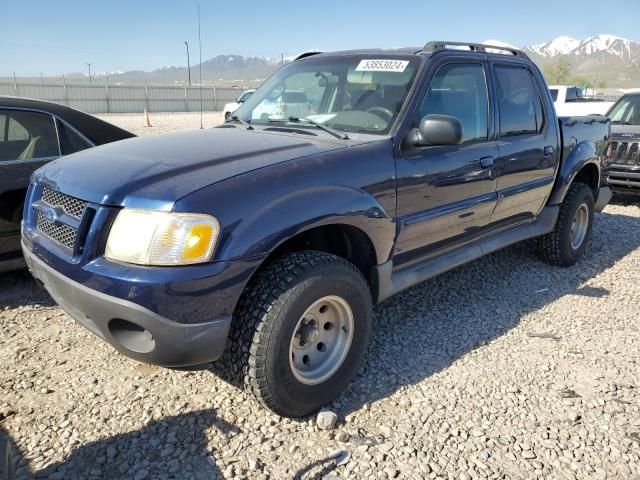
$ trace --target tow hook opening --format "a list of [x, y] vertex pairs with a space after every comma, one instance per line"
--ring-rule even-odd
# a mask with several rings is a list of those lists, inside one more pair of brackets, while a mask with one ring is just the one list
[[140, 326], [132, 322], [122, 319], [116, 318], [109, 321], [108, 327], [111, 335], [116, 342], [125, 348], [134, 352], [141, 353], [149, 353], [155, 349], [155, 341], [151, 332]]

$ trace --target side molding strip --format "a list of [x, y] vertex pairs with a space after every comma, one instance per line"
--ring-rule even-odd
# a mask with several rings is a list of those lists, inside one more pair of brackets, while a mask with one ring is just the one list
[[459, 266], [518, 242], [543, 235], [552, 232], [559, 214], [559, 206], [549, 206], [544, 208], [535, 221], [482, 239], [451, 252], [409, 268], [394, 273], [392, 259], [375, 267], [373, 273], [374, 280], [378, 287], [378, 303], [399, 292]]

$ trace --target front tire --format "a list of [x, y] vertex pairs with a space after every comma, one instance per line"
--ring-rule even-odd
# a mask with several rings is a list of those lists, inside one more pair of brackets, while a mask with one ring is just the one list
[[7, 436], [1, 433], [0, 434], [0, 480], [14, 480], [16, 475], [14, 457], [11, 444]]
[[228, 122], [230, 120], [231, 116], [231, 112], [225, 112], [224, 116], [225, 122]]
[[567, 267], [576, 263], [584, 253], [591, 235], [594, 215], [594, 196], [590, 187], [582, 183], [574, 183], [570, 187], [560, 208], [560, 212], [555, 226], [552, 232], [540, 238], [539, 244], [542, 257], [550, 264]]
[[337, 397], [348, 385], [360, 366], [367, 347], [372, 315], [372, 301], [367, 283], [361, 273], [354, 265], [339, 257], [322, 252], [307, 251], [288, 254], [278, 259], [259, 274], [243, 294], [237, 307], [231, 334], [231, 363], [239, 366], [236, 374], [241, 376], [245, 389], [252, 392], [263, 405], [279, 415], [291, 417], [300, 417], [311, 413]]

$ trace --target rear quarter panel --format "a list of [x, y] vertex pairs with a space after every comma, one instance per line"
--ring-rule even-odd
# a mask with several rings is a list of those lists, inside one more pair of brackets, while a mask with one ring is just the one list
[[580, 170], [589, 164], [593, 164], [598, 170], [598, 185], [600, 185], [600, 176], [610, 138], [610, 123], [608, 118], [595, 116], [593, 117], [580, 117], [576, 118], [566, 117], [559, 118], [562, 141], [562, 160], [561, 167], [550, 198], [548, 204], [555, 205], [562, 203], [569, 187]]

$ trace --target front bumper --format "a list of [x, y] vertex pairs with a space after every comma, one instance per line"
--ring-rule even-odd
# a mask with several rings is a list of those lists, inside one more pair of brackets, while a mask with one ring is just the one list
[[42, 282], [55, 301], [73, 318], [96, 335], [109, 343], [119, 352], [138, 361], [169, 367], [181, 367], [199, 365], [219, 359], [224, 350], [231, 321], [231, 314], [221, 315], [209, 321], [191, 324], [174, 322], [135, 303], [99, 292], [66, 277], [48, 265], [29, 250], [23, 243], [23, 253], [28, 266], [34, 276]]
[[640, 170], [629, 170], [610, 168], [605, 173], [605, 180], [608, 185], [612, 187], [614, 191], [622, 193], [640, 195]]

